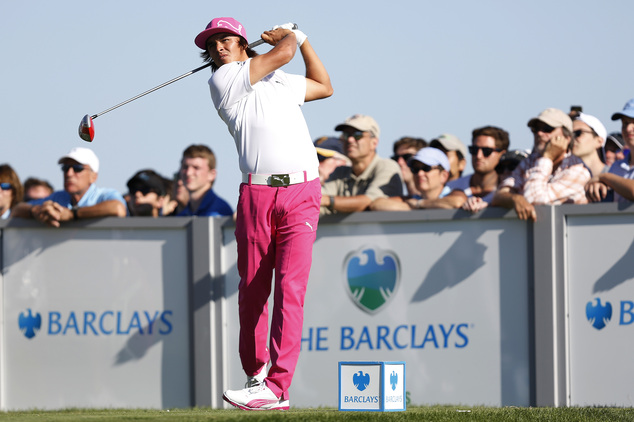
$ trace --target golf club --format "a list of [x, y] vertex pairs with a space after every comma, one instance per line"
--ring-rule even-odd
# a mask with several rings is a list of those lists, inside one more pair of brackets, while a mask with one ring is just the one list
[[[124, 105], [148, 94], [184, 78], [212, 65], [212, 61], [157, 86], [138, 95], [94, 115], [85, 115], [81, 121], [78, 130], [79, 136], [85, 141], [92, 142], [94, 138], [94, 127], [93, 120], [100, 116]], [[249, 44], [248, 48], [254, 48], [266, 42], [260, 39]], [[297, 29], [297, 24], [293, 24], [293, 29]]]

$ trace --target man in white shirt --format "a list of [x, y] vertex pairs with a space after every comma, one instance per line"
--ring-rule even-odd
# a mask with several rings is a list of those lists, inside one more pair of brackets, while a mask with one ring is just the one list
[[[223, 394], [224, 401], [245, 410], [289, 409], [288, 392], [300, 352], [303, 317], [303, 306], [318, 222], [321, 193], [317, 156], [300, 107], [305, 102], [329, 97], [333, 92], [328, 73], [304, 34], [287, 24], [262, 33], [261, 38], [273, 47], [269, 52], [259, 55], [249, 49], [244, 26], [234, 18], [214, 18], [194, 41], [204, 51], [201, 56], [212, 60], [214, 72], [209, 82], [213, 104], [234, 138], [243, 177], [238, 204], [235, 231], [238, 253], [237, 265], [240, 278], [238, 299], [240, 324], [239, 351], [243, 368], [247, 376], [247, 389], [229, 390]], [[306, 76], [287, 74], [279, 69], [292, 60], [297, 50], [301, 52], [306, 68]], [[273, 270], [275, 268], [275, 293], [269, 340], [268, 306]]]

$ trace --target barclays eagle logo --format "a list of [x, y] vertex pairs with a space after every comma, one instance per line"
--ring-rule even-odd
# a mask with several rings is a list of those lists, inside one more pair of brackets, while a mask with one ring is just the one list
[[371, 314], [376, 313], [389, 302], [398, 287], [400, 275], [400, 267], [398, 258], [393, 252], [383, 250], [377, 247], [364, 247], [350, 254], [345, 258], [344, 269], [347, 283], [346, 290], [351, 299], [360, 309]]
[[370, 377], [368, 373], [365, 373], [365, 375], [362, 371], [358, 371], [360, 372], [354, 374], [353, 377], [353, 383], [356, 388], [360, 391], [364, 391], [366, 389], [370, 382]]
[[28, 314], [21, 312], [19, 315], [18, 322], [20, 330], [22, 331], [27, 339], [32, 339], [36, 334], [36, 332], [40, 330], [41, 326], [41, 317], [39, 313], [33, 315], [31, 310], [29, 307], [27, 310]]
[[603, 306], [600, 299], [596, 297], [594, 306], [591, 300], [586, 305], [586, 316], [591, 325], [598, 330], [603, 329], [611, 319], [612, 315], [612, 306], [610, 302], [606, 302]]
[[390, 383], [393, 391], [396, 390], [396, 387], [398, 383], [398, 375], [394, 370], [390, 375]]

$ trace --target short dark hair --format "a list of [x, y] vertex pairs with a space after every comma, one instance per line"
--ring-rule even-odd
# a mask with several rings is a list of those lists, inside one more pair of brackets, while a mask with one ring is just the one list
[[184, 150], [182, 158], [203, 158], [207, 160], [210, 169], [216, 169], [216, 160], [215, 155], [211, 149], [207, 145], [201, 144], [192, 144]]
[[419, 150], [424, 147], [429, 146], [426, 140], [422, 138], [416, 138], [405, 136], [394, 142], [393, 147], [393, 153], [396, 155], [398, 148], [404, 146], [409, 147], [413, 147]]
[[486, 127], [477, 128], [472, 131], [472, 143], [479, 136], [489, 136], [494, 138], [496, 148], [503, 150], [507, 150], [509, 146], [510, 142], [509, 133], [501, 128], [493, 126], [484, 126]]

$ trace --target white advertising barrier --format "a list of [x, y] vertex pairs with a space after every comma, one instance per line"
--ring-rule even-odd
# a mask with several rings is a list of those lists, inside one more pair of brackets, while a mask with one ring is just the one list
[[573, 406], [599, 405], [604, 406], [634, 406], [633, 384], [634, 374], [634, 214], [615, 214], [609, 217], [609, 224], [599, 224], [600, 219], [605, 222], [606, 215], [568, 215], [566, 219], [565, 244], [567, 267], [566, 287], [568, 291], [567, 320], [569, 343], [567, 353], [569, 361], [569, 390], [566, 404]]
[[[452, 219], [455, 213], [442, 211], [399, 213], [360, 213], [341, 219], [324, 219], [320, 222], [306, 298], [302, 350], [290, 393], [291, 407], [338, 406], [338, 361], [401, 361], [407, 364], [407, 405], [444, 404], [529, 406], [531, 400], [529, 310], [530, 255], [527, 223], [511, 218], [503, 218], [500, 210], [490, 210], [490, 214], [501, 218], [470, 220], [467, 213], [461, 213], [462, 219]], [[233, 227], [226, 227], [224, 233], [223, 265], [226, 273], [226, 388], [239, 388], [245, 381], [238, 354], [237, 273]]]
[[22, 227], [3, 229], [3, 284], [1, 387], [2, 410], [21, 409], [55, 409], [71, 407], [129, 407], [150, 408], [189, 407], [192, 403], [191, 396], [188, 291], [188, 253], [186, 229], [114, 229], [102, 230], [83, 227], [55, 229]]

